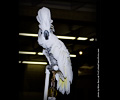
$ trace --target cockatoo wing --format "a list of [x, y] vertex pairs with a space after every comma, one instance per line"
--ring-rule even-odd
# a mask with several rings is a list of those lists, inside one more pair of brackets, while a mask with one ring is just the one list
[[68, 95], [70, 92], [70, 83], [72, 83], [73, 78], [73, 74], [72, 69], [70, 57], [69, 53], [63, 42], [59, 40], [56, 40], [54, 45], [52, 46], [51, 51], [51, 52], [56, 60], [57, 60], [58, 64], [58, 66], [64, 78], [64, 80], [62, 79], [60, 73], [56, 73], [57, 86], [57, 90], [58, 88], [59, 90], [63, 95], [65, 92], [65, 90]]

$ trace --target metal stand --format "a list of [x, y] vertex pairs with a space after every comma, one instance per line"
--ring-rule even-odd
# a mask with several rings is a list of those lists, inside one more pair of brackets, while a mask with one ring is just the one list
[[[51, 87], [49, 88], [50, 92], [49, 90], [48, 92], [49, 82], [50, 72], [47, 68], [46, 66], [46, 73], [45, 71], [46, 75], [45, 82], [44, 95], [44, 100], [47, 100], [47, 96], [48, 98], [48, 100], [55, 100], [57, 99], [55, 98], [57, 94], [57, 92], [55, 88], [55, 71], [52, 71], [53, 77], [52, 75], [51, 82]], [[49, 92], [49, 94], [47, 93]]]
[[54, 97], [48, 97], [48, 100], [56, 100], [56, 98]]
[[44, 100], [47, 100], [48, 91], [49, 83], [49, 79], [50, 73], [48, 69], [47, 68], [46, 66], [46, 73], [45, 71], [46, 75], [45, 82], [44, 95]]

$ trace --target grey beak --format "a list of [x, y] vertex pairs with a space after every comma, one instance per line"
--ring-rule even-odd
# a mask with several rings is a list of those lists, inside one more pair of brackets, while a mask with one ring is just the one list
[[49, 33], [46, 29], [44, 32], [44, 36], [47, 41], [49, 38]]

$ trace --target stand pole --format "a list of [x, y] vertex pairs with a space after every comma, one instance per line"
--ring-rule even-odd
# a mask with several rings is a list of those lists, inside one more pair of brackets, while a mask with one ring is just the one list
[[46, 67], [46, 73], [45, 71], [46, 75], [45, 82], [44, 95], [44, 100], [47, 100], [48, 90], [49, 83], [49, 79], [50, 73], [48, 69]]

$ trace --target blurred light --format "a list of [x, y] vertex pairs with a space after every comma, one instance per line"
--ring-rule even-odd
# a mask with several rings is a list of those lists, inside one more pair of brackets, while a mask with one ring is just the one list
[[89, 38], [85, 37], [78, 37], [77, 40], [87, 40]]
[[[22, 51], [19, 51], [19, 54], [30, 54], [35, 55], [37, 53], [35, 52]], [[70, 54], [70, 57], [76, 57], [76, 55], [72, 54]], [[43, 53], [42, 52], [38, 52], [38, 55], [43, 55]]]
[[84, 53], [81, 51], [78, 53], [81, 55]]
[[56, 36], [60, 39], [68, 39], [75, 40], [76, 38], [77, 37], [65, 36]]
[[97, 38], [95, 38], [95, 41], [97, 41]]
[[38, 55], [43, 55], [43, 53], [42, 52], [38, 52]]
[[23, 51], [19, 51], [19, 54], [30, 54], [35, 55], [37, 53], [35, 52], [31, 52]]
[[21, 63], [21, 61], [18, 62]]
[[[38, 37], [38, 34], [26, 33], [19, 33], [20, 36], [27, 36]], [[76, 37], [68, 36], [56, 36], [60, 39], [69, 39], [73, 40], [77, 38]]]
[[78, 75], [79, 77], [82, 73], [79, 69], [78, 71]]
[[[20, 36], [25, 36], [38, 37], [38, 34], [28, 33], [19, 33]], [[60, 39], [66, 39], [75, 40], [76, 38], [77, 37], [67, 36], [56, 36]], [[77, 40], [87, 40], [89, 38], [85, 37], [78, 37]]]
[[92, 39], [89, 39], [89, 41], [94, 41], [94, 38], [90, 38]]
[[76, 55], [72, 54], [70, 54], [70, 57], [76, 57]]
[[22, 61], [23, 64], [38, 64], [47, 65], [47, 62], [40, 62], [28, 61]]
[[19, 33], [20, 36], [29, 36], [34, 37], [38, 37], [38, 34], [26, 33]]
[[93, 69], [95, 67], [93, 66], [83, 66], [79, 68], [86, 69]]

